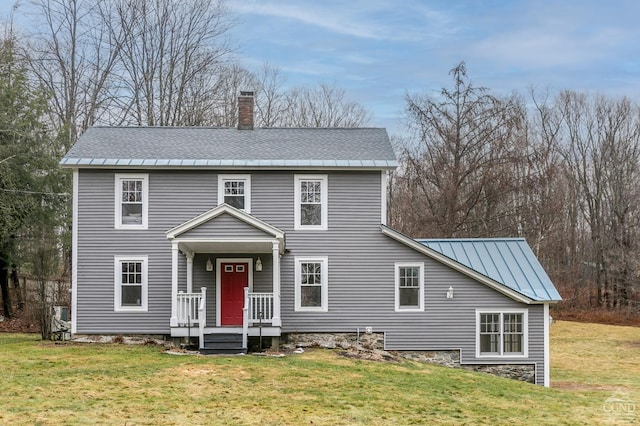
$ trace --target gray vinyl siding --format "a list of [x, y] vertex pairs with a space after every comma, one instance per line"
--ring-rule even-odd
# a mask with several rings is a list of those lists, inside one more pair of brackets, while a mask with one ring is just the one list
[[[209, 174], [195, 173], [149, 173], [149, 230], [114, 230], [115, 177], [113, 171], [89, 171], [81, 170], [79, 174], [78, 195], [78, 243], [76, 249], [78, 253], [77, 333], [135, 333], [168, 334], [171, 309], [171, 245], [165, 235], [165, 231], [215, 206], [216, 194], [216, 177]], [[130, 255], [148, 255], [148, 312], [114, 312], [114, 256], [125, 256]], [[179, 279], [181, 290], [186, 290], [186, 260], [179, 256]]]
[[[251, 175], [251, 214], [285, 232], [287, 252], [281, 257], [282, 332], [354, 332], [357, 328], [372, 327], [378, 332], [384, 332], [387, 350], [461, 349], [462, 363], [536, 363], [539, 384], [543, 382], [543, 306], [519, 303], [383, 235], [380, 229], [381, 203], [380, 171], [345, 171], [311, 172], [328, 175], [328, 231], [294, 231], [294, 171], [241, 171]], [[114, 230], [114, 171], [80, 171], [79, 175], [78, 226], [78, 304], [77, 321], [78, 333], [154, 333], [168, 334], [171, 309], [171, 245], [165, 235], [166, 231], [214, 207], [217, 203], [217, 174], [204, 171], [149, 171], [149, 230]], [[475, 310], [528, 309], [529, 323], [529, 359], [475, 359]], [[114, 255], [147, 255], [149, 259], [149, 310], [143, 313], [120, 313], [113, 310], [114, 284]], [[294, 312], [294, 261], [296, 256], [328, 256], [328, 312]], [[254, 291], [271, 291], [272, 265], [271, 253], [212, 254], [198, 253], [194, 259], [193, 289], [197, 292], [203, 285], [208, 288], [207, 325], [215, 325], [215, 272], [205, 272], [205, 261], [210, 257], [215, 266], [216, 257], [230, 258], [261, 257], [263, 272], [253, 272]], [[395, 312], [394, 262], [425, 262], [425, 312]], [[214, 233], [229, 236], [265, 235], [244, 223], [223, 215], [188, 233], [189, 238]], [[186, 261], [180, 253], [179, 289], [186, 291]], [[454, 300], [446, 300], [446, 292], [450, 285], [454, 288]]]
[[192, 238], [197, 239], [217, 237], [227, 238], [231, 237], [246, 238], [263, 238], [272, 236], [228, 214], [223, 214], [195, 228], [180, 234], [180, 238], [188, 239]]
[[[282, 332], [352, 332], [370, 326], [376, 331], [385, 333], [386, 348], [390, 350], [415, 350], [460, 349], [462, 363], [537, 363], [538, 383], [543, 383], [543, 358], [542, 305], [525, 305], [515, 301], [383, 235], [380, 230], [380, 174], [330, 173], [328, 182], [329, 192], [328, 231], [294, 231], [291, 226], [280, 225], [286, 232], [288, 254], [281, 259]], [[500, 359], [475, 358], [476, 309], [528, 309], [529, 323], [529, 358]], [[294, 264], [296, 256], [328, 256], [328, 312], [294, 312]], [[424, 312], [395, 312], [395, 262], [425, 262], [425, 307]], [[454, 288], [454, 300], [446, 300], [446, 292], [450, 285]]]

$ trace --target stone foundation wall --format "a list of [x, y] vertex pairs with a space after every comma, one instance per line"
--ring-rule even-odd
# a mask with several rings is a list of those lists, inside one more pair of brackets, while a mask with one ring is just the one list
[[[398, 358], [403, 358], [415, 361], [432, 363], [453, 368], [460, 368], [472, 371], [483, 372], [498, 376], [531, 383], [535, 383], [535, 364], [468, 365], [460, 363], [460, 352], [456, 350], [440, 350], [438, 351], [396, 351], [390, 352]], [[378, 333], [352, 333], [291, 333], [281, 338], [283, 349], [294, 349], [300, 347], [318, 347], [332, 349], [362, 349], [368, 351], [384, 352], [384, 333]]]
[[460, 354], [458, 350], [442, 350], [440, 351], [399, 351], [398, 355], [407, 359], [416, 361], [432, 363], [444, 366], [458, 368], [460, 367]]
[[333, 349], [339, 348], [343, 349], [347, 349], [360, 346], [362, 348], [370, 350], [384, 350], [384, 335], [381, 333], [363, 333], [358, 334], [356, 333], [290, 333], [282, 337], [282, 347], [286, 349], [290, 349], [298, 347], [319, 347]]
[[461, 367], [468, 370], [487, 373], [502, 377], [526, 382], [535, 384], [535, 366], [532, 364], [505, 364], [501, 365], [462, 365]]

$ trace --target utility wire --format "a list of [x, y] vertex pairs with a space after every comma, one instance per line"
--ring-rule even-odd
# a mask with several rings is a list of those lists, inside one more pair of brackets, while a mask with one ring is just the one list
[[65, 197], [69, 197], [72, 195], [68, 193], [43, 192], [34, 191], [22, 190], [17, 190], [0, 188], [0, 191], [13, 193], [26, 194], [44, 195], [48, 195]]

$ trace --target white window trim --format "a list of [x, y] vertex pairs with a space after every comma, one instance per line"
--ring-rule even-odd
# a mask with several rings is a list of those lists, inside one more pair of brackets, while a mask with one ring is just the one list
[[[138, 255], [136, 256], [114, 256], [114, 312], [148, 312], [148, 256], [144, 255]], [[124, 261], [127, 262], [142, 262], [142, 279], [141, 302], [141, 306], [137, 307], [121, 306], [121, 272], [120, 263]]]
[[[395, 262], [395, 277], [394, 281], [395, 293], [395, 312], [420, 312], [424, 311], [424, 262]], [[419, 268], [419, 306], [409, 308], [400, 306], [400, 293], [399, 289], [400, 277], [400, 268], [404, 267], [415, 267]]]
[[[328, 312], [328, 257], [295, 257], [295, 312]], [[305, 307], [301, 306], [301, 263], [321, 263], [322, 265], [321, 278], [322, 280], [321, 295], [322, 302], [320, 307]]]
[[[120, 229], [127, 230], [131, 229], [136, 230], [144, 230], [148, 229], [148, 206], [149, 184], [149, 178], [148, 174], [115, 174], [115, 192], [114, 215], [115, 219], [114, 224], [115, 229]], [[138, 225], [126, 224], [122, 224], [122, 187], [121, 180], [142, 180], [142, 190], [143, 194], [142, 209], [142, 224]]]
[[[484, 309], [480, 310], [476, 309], [476, 358], [528, 358], [528, 309]], [[480, 319], [482, 314], [500, 314], [500, 349], [499, 354], [481, 354], [480, 347]], [[503, 348], [504, 343], [503, 336], [504, 314], [513, 314], [511, 313], [522, 314], [523, 318], [523, 354], [517, 354], [513, 353], [503, 354]]]
[[224, 183], [227, 181], [245, 181], [245, 195], [244, 193], [245, 201], [245, 208], [242, 210], [247, 213], [251, 213], [251, 175], [247, 174], [218, 174], [218, 205], [224, 204]]
[[[294, 210], [294, 230], [316, 230], [323, 231], [328, 229], [328, 179], [327, 175], [294, 175], [294, 193], [295, 197]], [[321, 197], [321, 225], [301, 225], [301, 219], [300, 209], [301, 203], [301, 193], [300, 186], [301, 182], [306, 180], [312, 180], [321, 181], [322, 188]]]

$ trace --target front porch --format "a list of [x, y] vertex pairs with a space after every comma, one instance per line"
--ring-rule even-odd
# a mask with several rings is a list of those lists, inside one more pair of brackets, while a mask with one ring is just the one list
[[[167, 237], [171, 241], [172, 259], [171, 313], [170, 324], [172, 337], [198, 336], [200, 349], [205, 349], [205, 344], [225, 335], [231, 340], [238, 338], [237, 344], [246, 352], [248, 336], [280, 337], [280, 258], [284, 251], [284, 236], [283, 232], [238, 209], [223, 204], [214, 209], [194, 218], [167, 232]], [[200, 288], [199, 292], [193, 288]]]
[[175, 301], [175, 305], [177, 309], [177, 326], [171, 326], [171, 337], [199, 337], [199, 349], [205, 349], [205, 336], [213, 334], [238, 334], [242, 336], [242, 348], [246, 350], [248, 337], [277, 337], [281, 335], [280, 326], [274, 325], [274, 293], [250, 293], [248, 287], [244, 289], [242, 325], [238, 327], [232, 326], [217, 326], [207, 325], [206, 307], [207, 303], [207, 287], [202, 287], [200, 293], [189, 293], [179, 292]]

